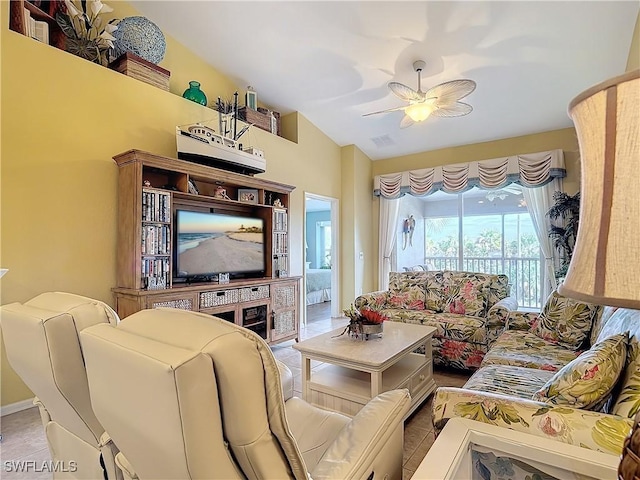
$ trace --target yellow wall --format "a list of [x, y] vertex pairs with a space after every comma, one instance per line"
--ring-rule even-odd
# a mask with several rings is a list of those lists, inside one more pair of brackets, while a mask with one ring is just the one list
[[342, 278], [346, 282], [340, 288], [341, 308], [349, 305], [359, 294], [374, 290], [373, 273], [373, 265], [376, 261], [373, 246], [377, 233], [373, 233], [372, 226], [371, 203], [373, 198], [372, 163], [370, 159], [356, 147], [352, 145], [342, 149], [342, 193], [340, 243], [341, 255], [340, 269]]
[[[0, 2], [2, 82], [1, 178], [0, 209], [2, 221], [0, 265], [11, 270], [0, 282], [1, 303], [24, 301], [44, 291], [61, 290], [96, 298], [113, 305], [111, 290], [115, 283], [116, 215], [116, 191], [117, 167], [111, 156], [133, 148], [169, 156], [176, 156], [175, 125], [215, 118], [213, 110], [8, 30], [8, 2]], [[291, 274], [302, 274], [302, 235], [304, 190], [340, 199], [340, 148], [303, 117], [296, 114], [286, 124], [297, 126], [298, 144], [254, 128], [244, 138], [266, 151], [268, 173], [260, 176], [297, 186], [291, 198]], [[162, 62], [180, 82], [172, 82], [171, 90], [181, 94], [188, 79], [199, 79], [208, 95], [233, 92], [236, 86], [167, 37], [169, 64]], [[1, 405], [7, 405], [33, 396], [8, 366], [4, 350], [2, 354]]]

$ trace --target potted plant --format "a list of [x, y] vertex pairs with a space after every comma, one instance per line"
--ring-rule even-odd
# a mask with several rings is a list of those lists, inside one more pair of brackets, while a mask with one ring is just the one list
[[580, 191], [572, 196], [560, 191], [556, 191], [553, 196], [555, 203], [549, 210], [547, 214], [551, 221], [548, 236], [554, 240], [554, 245], [560, 256], [560, 265], [555, 273], [556, 279], [561, 279], [566, 275], [574, 249], [579, 223], [580, 197]]
[[383, 330], [383, 322], [389, 318], [377, 310], [370, 307], [364, 307], [358, 310], [352, 303], [348, 309], [343, 310], [344, 315], [351, 320], [343, 332], [339, 336], [348, 332], [349, 336], [366, 340], [368, 340], [370, 335], [375, 334], [381, 334]]
[[107, 67], [110, 59], [109, 55], [113, 51], [115, 38], [112, 34], [118, 29], [116, 23], [120, 20], [114, 19], [105, 22], [103, 15], [113, 12], [112, 8], [98, 0], [81, 1], [81, 7], [77, 6], [73, 0], [65, 0], [63, 9], [57, 11], [55, 19], [66, 37], [66, 50], [73, 54]]

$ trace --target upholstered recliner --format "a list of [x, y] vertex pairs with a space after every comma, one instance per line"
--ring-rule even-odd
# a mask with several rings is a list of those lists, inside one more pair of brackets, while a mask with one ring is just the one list
[[119, 316], [107, 305], [93, 299], [66, 293], [50, 292], [42, 294], [23, 304], [13, 303], [2, 306], [0, 310], [1, 327], [8, 360], [12, 367], [36, 396], [34, 402], [39, 408], [52, 459], [58, 466], [53, 478], [103, 479], [122, 479], [122, 474], [116, 467], [114, 459], [117, 449], [94, 414], [91, 405], [87, 380], [78, 332], [95, 324], [116, 325]]
[[235, 479], [296, 478], [331, 479], [402, 478], [403, 419], [411, 400], [407, 390], [393, 390], [374, 398], [353, 418], [315, 408], [297, 397], [284, 400], [278, 366], [267, 344], [252, 332], [220, 319], [199, 313], [160, 308], [140, 311], [122, 320], [116, 328], [100, 324], [81, 332], [93, 407], [97, 416], [120, 448], [119, 465], [133, 469], [140, 479]]

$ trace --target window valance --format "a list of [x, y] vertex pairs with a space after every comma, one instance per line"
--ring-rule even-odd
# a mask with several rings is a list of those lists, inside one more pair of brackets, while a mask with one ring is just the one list
[[389, 198], [397, 198], [407, 194], [418, 196], [425, 196], [440, 190], [450, 193], [459, 193], [467, 190], [475, 186], [485, 189], [498, 189], [512, 183], [517, 183], [527, 187], [534, 187], [543, 186], [555, 178], [561, 178], [566, 176], [563, 153], [562, 149], [543, 152], [465, 163], [448, 165], [376, 176], [374, 180], [374, 195]]

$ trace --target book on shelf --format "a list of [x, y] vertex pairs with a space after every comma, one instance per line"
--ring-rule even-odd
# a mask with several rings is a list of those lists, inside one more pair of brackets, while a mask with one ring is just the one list
[[170, 196], [164, 193], [148, 190], [143, 190], [142, 207], [142, 220], [146, 222], [157, 222], [170, 223]]
[[164, 289], [169, 288], [170, 284], [169, 279], [169, 258], [151, 258], [145, 257], [142, 262], [142, 289], [153, 290]]
[[38, 21], [32, 18], [32, 32], [31, 36], [42, 43], [49, 44], [49, 26], [47, 22], [42, 21]]
[[24, 34], [29, 37], [33, 38], [39, 41], [44, 43], [49, 44], [49, 26], [47, 22], [43, 21], [39, 21], [32, 17], [30, 12], [27, 8], [23, 8], [23, 14]]
[[170, 252], [170, 231], [168, 225], [145, 225], [142, 230], [142, 246], [141, 251], [143, 255], [168, 255]]
[[286, 210], [274, 210], [274, 226], [275, 230], [283, 231], [287, 231], [287, 214]]

